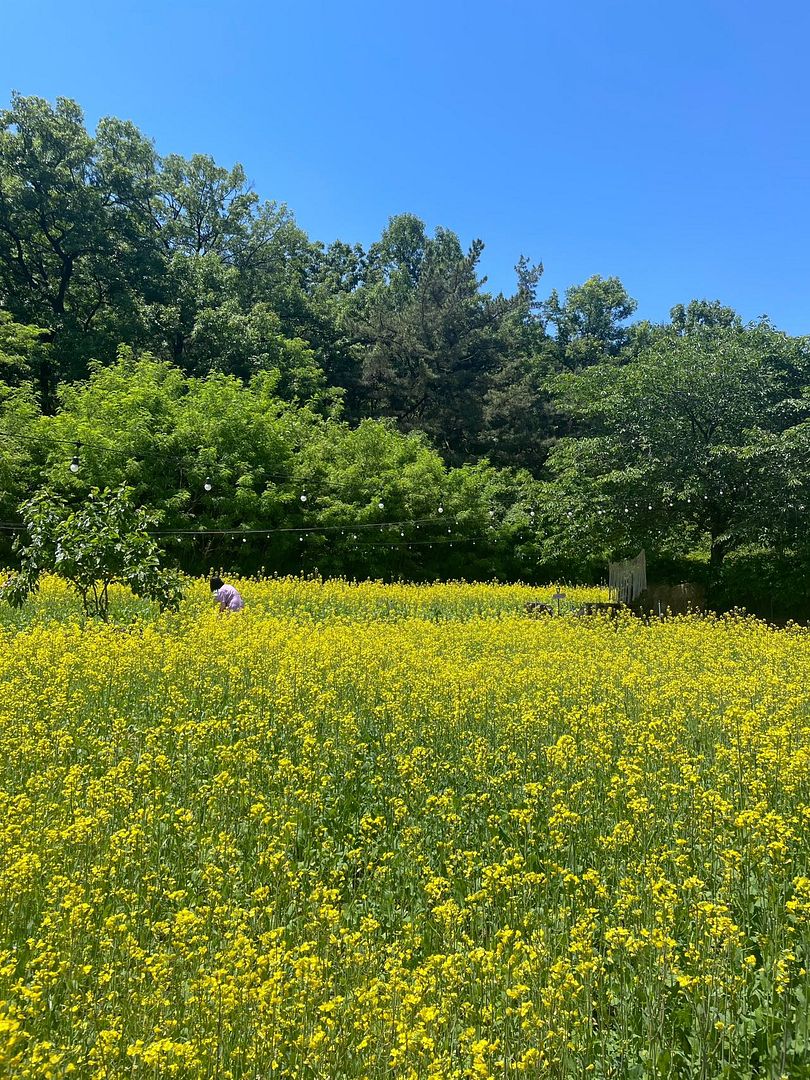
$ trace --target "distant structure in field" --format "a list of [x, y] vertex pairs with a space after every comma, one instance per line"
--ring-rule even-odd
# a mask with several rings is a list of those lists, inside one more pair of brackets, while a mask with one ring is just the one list
[[630, 604], [647, 588], [646, 557], [643, 548], [635, 558], [609, 564], [609, 595], [619, 603]]

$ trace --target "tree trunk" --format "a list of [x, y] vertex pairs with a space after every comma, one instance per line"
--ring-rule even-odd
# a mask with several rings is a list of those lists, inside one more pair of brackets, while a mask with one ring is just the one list
[[56, 414], [56, 381], [54, 369], [49, 356], [46, 350], [39, 350], [40, 354], [37, 373], [39, 390], [40, 406], [43, 415], [52, 416]]
[[710, 553], [710, 560], [709, 565], [713, 576], [719, 573], [725, 556], [729, 548], [729, 541], [725, 538], [718, 538], [712, 535]]
[[721, 583], [723, 561], [729, 547], [728, 539], [721, 539], [711, 533], [711, 539], [708, 580], [707, 599], [710, 608], [715, 606], [718, 596], [722, 594]]

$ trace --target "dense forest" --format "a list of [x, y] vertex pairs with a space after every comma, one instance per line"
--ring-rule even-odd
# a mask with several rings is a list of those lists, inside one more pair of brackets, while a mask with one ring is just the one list
[[167, 546], [180, 566], [195, 572], [215, 564], [245, 572], [298, 570], [415, 579], [442, 576], [594, 579], [605, 575], [605, 561], [646, 548], [653, 575], [672, 580], [704, 578], [718, 606], [746, 605], [767, 615], [808, 615], [810, 473], [810, 340], [778, 331], [765, 318], [750, 324], [716, 300], [676, 304], [664, 325], [632, 320], [637, 305], [617, 278], [593, 277], [559, 295], [542, 291], [542, 267], [517, 253], [514, 293], [493, 295], [480, 272], [481, 240], [465, 249], [455, 232], [400, 213], [369, 248], [338, 240], [327, 245], [305, 235], [286, 206], [259, 198], [241, 165], [224, 168], [207, 155], [164, 155], [131, 123], [108, 117], [91, 133], [76, 102], [15, 95], [0, 117], [0, 490], [6, 562], [21, 500], [44, 484], [71, 498], [124, 482], [159, 515]]

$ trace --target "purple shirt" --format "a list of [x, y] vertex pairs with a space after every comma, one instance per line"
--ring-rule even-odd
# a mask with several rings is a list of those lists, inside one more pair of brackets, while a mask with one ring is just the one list
[[224, 584], [215, 594], [215, 598], [222, 608], [232, 612], [239, 611], [245, 606], [240, 594], [232, 585]]

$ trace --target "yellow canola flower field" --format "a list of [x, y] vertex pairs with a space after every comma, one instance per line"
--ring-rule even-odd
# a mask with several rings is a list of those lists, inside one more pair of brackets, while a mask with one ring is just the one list
[[[245, 612], [220, 618], [198, 582], [178, 615], [156, 616], [119, 594], [116, 611], [142, 615], [129, 625], [83, 625], [62, 587], [52, 580], [22, 618], [4, 611], [0, 637], [0, 1073], [3, 1078], [390, 1078], [445, 1080], [480, 1077], [808, 1077], [810, 1065], [810, 632], [773, 629], [751, 619], [526, 618], [522, 605], [554, 591], [495, 585], [395, 586], [285, 579], [244, 582]], [[598, 593], [568, 589], [568, 607]]]

